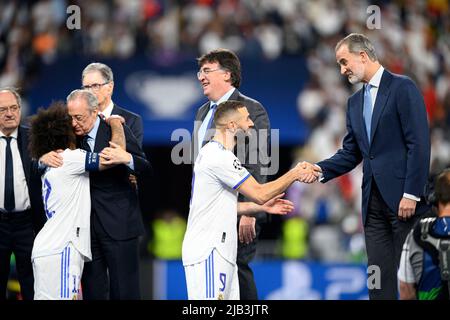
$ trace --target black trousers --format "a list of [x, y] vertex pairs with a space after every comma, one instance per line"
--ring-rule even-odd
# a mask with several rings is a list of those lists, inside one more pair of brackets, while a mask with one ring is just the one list
[[91, 240], [92, 262], [85, 262], [82, 279], [82, 287], [83, 299], [88, 300], [107, 300], [108, 298], [114, 300], [139, 300], [141, 297], [140, 293], [139, 270], [138, 241], [138, 237], [125, 240], [116, 240], [111, 238], [105, 231], [94, 211], [91, 216]]
[[[368, 256], [368, 266], [374, 266], [379, 267], [380, 275], [380, 284], [379, 288], [369, 288], [369, 298], [372, 300], [394, 300], [398, 299], [398, 294], [397, 271], [399, 265], [403, 244], [407, 235], [415, 223], [420, 217], [415, 214], [409, 219], [405, 221], [398, 219], [398, 212], [392, 212], [388, 207], [384, 201], [375, 182], [373, 182], [371, 188], [371, 192], [368, 211], [364, 228], [367, 254]], [[376, 284], [375, 280], [372, 284]]]
[[[240, 300], [257, 300], [258, 296], [253, 272], [250, 267], [249, 264], [256, 255], [257, 243], [258, 238], [261, 231], [261, 221], [260, 223], [257, 218], [255, 227], [256, 233], [256, 237], [253, 242], [248, 244], [242, 243], [238, 240], [237, 260], [240, 295]], [[239, 221], [238, 223], [238, 229], [239, 227]]]
[[34, 296], [34, 280], [31, 259], [31, 255], [34, 239], [34, 235], [31, 211], [11, 213], [0, 213], [0, 300], [6, 300], [6, 294], [7, 284], [10, 272], [10, 262], [11, 254], [14, 253], [16, 261], [16, 266], [18, 278], [21, 288], [21, 292], [23, 300], [33, 300]]

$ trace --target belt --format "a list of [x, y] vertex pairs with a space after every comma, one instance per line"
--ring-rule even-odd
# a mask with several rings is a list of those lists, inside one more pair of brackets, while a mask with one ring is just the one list
[[28, 217], [28, 216], [31, 217], [31, 211], [29, 208], [28, 210], [15, 212], [8, 212], [10, 213], [0, 211], [0, 221], [8, 221], [12, 220], [21, 219]]

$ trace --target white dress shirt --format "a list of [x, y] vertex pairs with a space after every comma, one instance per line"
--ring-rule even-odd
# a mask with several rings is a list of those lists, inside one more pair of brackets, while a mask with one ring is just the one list
[[99, 114], [103, 114], [105, 117], [105, 119], [107, 119], [111, 116], [114, 105], [113, 101], [111, 99], [111, 101], [107, 107], [103, 111], [99, 111]]
[[[10, 135], [12, 138], [10, 144], [11, 148], [13, 163], [14, 190], [15, 202], [15, 207], [14, 211], [25, 211], [31, 207], [30, 202], [28, 188], [20, 154], [18, 147], [18, 143], [17, 139], [18, 135], [18, 128]], [[6, 163], [5, 159], [7, 142], [4, 138], [0, 138], [0, 172], [5, 172], [6, 168], [5, 167]], [[4, 173], [0, 176], [0, 210], [4, 210], [4, 202], [5, 182]], [[0, 137], [5, 136], [0, 130]]]

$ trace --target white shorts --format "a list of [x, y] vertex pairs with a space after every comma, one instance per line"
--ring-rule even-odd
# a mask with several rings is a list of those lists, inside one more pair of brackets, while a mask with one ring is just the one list
[[74, 246], [70, 243], [61, 253], [57, 254], [39, 257], [33, 259], [34, 284], [34, 300], [77, 300], [81, 299], [80, 288], [80, 282], [84, 264], [84, 257], [76, 250]]
[[184, 266], [185, 272], [188, 295], [188, 300], [239, 300], [239, 293], [238, 272], [237, 265], [231, 263], [222, 257], [216, 249], [214, 249], [206, 260], [196, 264]]

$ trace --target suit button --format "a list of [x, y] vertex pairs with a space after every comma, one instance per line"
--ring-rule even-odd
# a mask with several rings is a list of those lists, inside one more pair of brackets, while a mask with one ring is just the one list
[[373, 160], [374, 158], [374, 156], [370, 156], [370, 160]]

